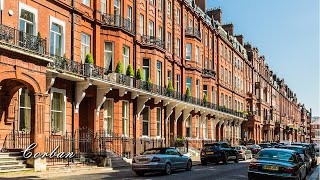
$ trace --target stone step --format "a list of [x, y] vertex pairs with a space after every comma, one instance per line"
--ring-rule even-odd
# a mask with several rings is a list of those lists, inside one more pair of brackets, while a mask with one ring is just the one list
[[0, 166], [0, 170], [16, 169], [26, 168], [26, 164], [19, 164], [17, 165], [2, 165]]
[[22, 152], [6, 152], [4, 153], [0, 153], [0, 157], [14, 156], [21, 156], [22, 154]]
[[19, 168], [17, 169], [12, 169], [0, 170], [0, 173], [5, 173], [14, 172], [29, 171], [33, 170], [33, 168]]
[[24, 164], [27, 162], [24, 160], [16, 160], [12, 161], [0, 161], [0, 166], [11, 165], [19, 165]]
[[24, 157], [22, 156], [10, 156], [4, 157], [6, 156], [1, 157], [0, 155], [0, 162], [7, 161], [23, 160], [24, 160]]

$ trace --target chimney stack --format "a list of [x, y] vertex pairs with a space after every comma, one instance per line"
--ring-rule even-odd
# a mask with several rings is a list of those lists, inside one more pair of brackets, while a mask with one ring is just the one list
[[238, 42], [243, 46], [244, 46], [244, 39], [243, 35], [237, 35], [235, 36]]
[[233, 36], [234, 34], [234, 27], [232, 23], [228, 24], [222, 25], [223, 29], [228, 32], [229, 35]]
[[207, 15], [211, 17], [215, 20], [219, 22], [221, 25], [222, 21], [222, 12], [220, 8], [216, 8], [218, 9], [212, 9], [207, 11]]
[[206, 12], [206, 0], [195, 0], [195, 4], [204, 12]]

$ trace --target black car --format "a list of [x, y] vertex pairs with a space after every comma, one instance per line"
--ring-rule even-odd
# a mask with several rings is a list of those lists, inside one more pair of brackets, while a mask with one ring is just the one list
[[312, 160], [312, 167], [315, 167], [317, 164], [317, 160], [316, 153], [315, 144], [304, 143], [294, 142], [290, 144], [293, 145], [307, 147], [308, 149], [308, 154], [311, 156]]
[[221, 160], [224, 164], [226, 164], [231, 160], [237, 163], [239, 162], [239, 154], [235, 148], [231, 148], [231, 146], [227, 143], [223, 142], [219, 142], [217, 143], [205, 144], [202, 150], [201, 151], [201, 164], [203, 165], [207, 165], [208, 162], [212, 162], [218, 164], [219, 164]]
[[285, 149], [265, 148], [267, 149], [262, 149], [250, 163], [248, 169], [248, 180], [263, 179], [280, 179], [305, 180], [307, 175], [307, 169], [306, 165], [300, 155], [296, 151]]

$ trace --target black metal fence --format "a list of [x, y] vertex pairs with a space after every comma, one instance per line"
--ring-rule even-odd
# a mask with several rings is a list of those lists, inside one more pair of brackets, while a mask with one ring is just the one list
[[6, 135], [3, 146], [3, 148], [7, 150], [8, 149], [26, 149], [31, 143], [31, 137], [30, 132], [20, 131], [14, 131], [16, 132], [12, 132]]
[[131, 20], [123, 17], [119, 15], [109, 14], [102, 14], [101, 16], [101, 20], [104, 25], [106, 25], [110, 26], [117, 27], [121, 28], [133, 34], [135, 33], [135, 25], [134, 21]]

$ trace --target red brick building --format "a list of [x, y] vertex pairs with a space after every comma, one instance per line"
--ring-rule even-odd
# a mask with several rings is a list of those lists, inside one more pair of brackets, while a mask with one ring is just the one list
[[[3, 4], [1, 17], [0, 40], [0, 118], [0, 147], [12, 149], [22, 149], [32, 142], [38, 142], [37, 151], [49, 151], [52, 144], [52, 140], [71, 136], [81, 140], [64, 148], [82, 153], [88, 146], [100, 152], [102, 147], [123, 156], [131, 157], [146, 148], [158, 146], [174, 146], [179, 138], [188, 140], [188, 147], [199, 148], [207, 141], [228, 141], [233, 144], [238, 144], [242, 141], [252, 140], [256, 142], [280, 140], [304, 141], [304, 134], [298, 128], [305, 128], [301, 117], [302, 109], [298, 106], [296, 97], [283, 81], [276, 77], [268, 67], [263, 56], [259, 56], [258, 49], [249, 44], [245, 45], [243, 35], [235, 35], [232, 23], [222, 25], [222, 9], [213, 9], [206, 11], [205, 1], [177, 0], [149, 0], [145, 1], [121, 0], [63, 0], [41, 1], [16, 0], [8, 1], [0, 0]], [[84, 131], [97, 141], [82, 143]], [[116, 137], [105, 142], [105, 137]], [[92, 54], [93, 62], [89, 58], [88, 54]]]

